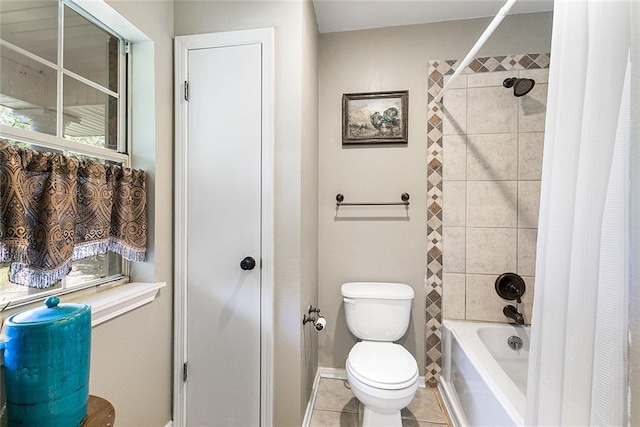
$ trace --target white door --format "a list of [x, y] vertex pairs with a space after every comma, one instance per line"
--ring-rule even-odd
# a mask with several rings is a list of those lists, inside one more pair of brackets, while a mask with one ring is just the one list
[[188, 51], [188, 100], [186, 193], [187, 213], [187, 246], [186, 339], [187, 343], [186, 420], [189, 427], [212, 426], [260, 426], [261, 360], [261, 223], [262, 83], [261, 44], [249, 44], [192, 50]]

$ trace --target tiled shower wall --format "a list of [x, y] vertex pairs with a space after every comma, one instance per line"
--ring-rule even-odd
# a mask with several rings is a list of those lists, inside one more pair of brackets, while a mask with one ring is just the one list
[[[495, 293], [494, 283], [498, 275], [505, 272], [515, 272], [524, 277], [527, 287], [523, 300], [526, 322], [530, 321], [534, 282], [536, 242], [548, 69], [492, 72], [461, 75], [454, 83], [456, 88], [447, 93], [442, 110], [444, 115], [443, 138], [443, 318], [489, 321], [508, 321], [501, 311], [507, 303]], [[515, 97], [512, 90], [501, 86], [504, 79], [515, 76], [535, 79], [536, 84], [530, 93], [520, 98]]]
[[[534, 286], [535, 256], [549, 57], [546, 53], [480, 58], [473, 61], [456, 80], [440, 105], [432, 101], [457, 67], [457, 61], [431, 61], [429, 69], [428, 149], [428, 206], [427, 337], [427, 379], [439, 372], [441, 365], [441, 340], [440, 327], [442, 318], [506, 322], [502, 309], [508, 302], [496, 295], [494, 284], [498, 274], [515, 271], [525, 279], [527, 290], [521, 307], [528, 324], [530, 320]], [[515, 97], [512, 89], [503, 88], [503, 80], [512, 77], [533, 78], [537, 83], [530, 93], [520, 98]]]

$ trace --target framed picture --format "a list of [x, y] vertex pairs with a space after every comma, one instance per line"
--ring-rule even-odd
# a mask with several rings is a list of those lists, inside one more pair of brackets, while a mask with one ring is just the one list
[[342, 101], [342, 139], [343, 145], [372, 144], [408, 144], [408, 91], [394, 91], [392, 92], [360, 93], [344, 94]]

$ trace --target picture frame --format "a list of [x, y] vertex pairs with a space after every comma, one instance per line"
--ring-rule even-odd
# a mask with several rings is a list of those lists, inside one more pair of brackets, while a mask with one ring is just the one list
[[342, 101], [342, 145], [394, 144], [408, 144], [408, 91], [397, 91], [343, 94]]

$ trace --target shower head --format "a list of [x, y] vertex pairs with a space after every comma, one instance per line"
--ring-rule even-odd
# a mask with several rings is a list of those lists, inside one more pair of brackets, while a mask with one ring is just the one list
[[514, 96], [520, 97], [528, 93], [532, 90], [535, 85], [535, 81], [533, 79], [521, 78], [511, 77], [513, 78], [508, 78], [503, 81], [503, 85], [505, 88], [509, 88], [513, 87], [514, 91]]

